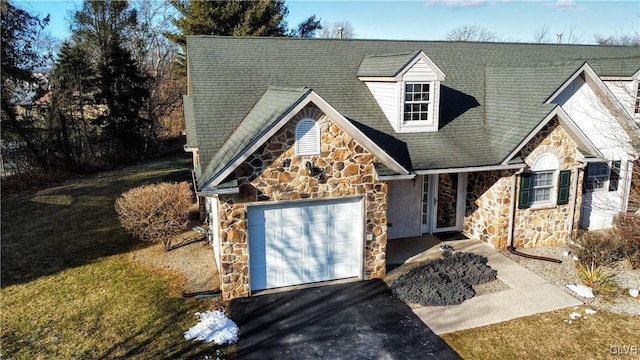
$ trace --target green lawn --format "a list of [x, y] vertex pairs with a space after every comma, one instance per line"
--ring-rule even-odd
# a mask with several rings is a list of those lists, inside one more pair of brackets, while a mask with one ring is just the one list
[[[179, 280], [131, 262], [130, 252], [140, 245], [121, 229], [112, 203], [118, 195], [132, 187], [162, 181], [190, 181], [189, 156], [177, 156], [81, 179], [66, 185], [2, 199], [1, 296], [0, 310], [2, 358], [34, 359], [103, 358], [195, 358], [216, 354], [216, 345], [184, 340], [183, 333], [196, 323], [195, 312], [213, 308], [213, 301], [185, 300], [180, 297]], [[233, 349], [222, 348], [222, 356], [233, 354]]]

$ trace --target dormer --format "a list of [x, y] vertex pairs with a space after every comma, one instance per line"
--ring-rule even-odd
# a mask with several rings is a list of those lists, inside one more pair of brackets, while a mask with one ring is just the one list
[[446, 76], [421, 49], [410, 53], [366, 56], [361, 63], [357, 74], [359, 79], [365, 83], [394, 129], [397, 133], [416, 132], [432, 132], [438, 130], [438, 120], [440, 96], [440, 84]]

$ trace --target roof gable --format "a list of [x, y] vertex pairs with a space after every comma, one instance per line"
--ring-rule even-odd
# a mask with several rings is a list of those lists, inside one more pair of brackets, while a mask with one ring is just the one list
[[410, 174], [406, 169], [349, 121], [334, 109], [316, 93], [308, 89], [291, 89], [270, 87], [251, 110], [213, 158], [201, 175], [202, 184], [197, 190], [202, 191], [213, 190], [221, 183], [254, 152], [309, 103], [313, 103], [345, 132], [358, 141], [386, 166], [400, 174]]
[[589, 140], [588, 136], [584, 134], [567, 113], [559, 106], [555, 105], [552, 111], [549, 112], [544, 118], [514, 149], [502, 162], [505, 165], [509, 163], [522, 149], [532, 138], [540, 132], [542, 128], [555, 118], [557, 118], [560, 124], [568, 135], [577, 143], [579, 150], [586, 151], [597, 156], [599, 158], [603, 158], [603, 157], [594, 144]]
[[259, 140], [273, 128], [275, 124], [294, 108], [311, 92], [307, 88], [292, 89], [269, 87], [237, 127], [226, 140], [220, 149], [212, 159], [202, 173], [203, 187], [218, 185], [232, 171], [241, 163], [240, 156], [245, 152], [260, 145]]
[[402, 80], [402, 76], [420, 61], [424, 62], [434, 73], [437, 80], [442, 81], [446, 77], [443, 71], [421, 50], [417, 50], [406, 53], [396, 54], [369, 55], [365, 56], [360, 64], [356, 75], [363, 81], [373, 78], [380, 80], [380, 77], [386, 81], [398, 81]]
[[578, 76], [583, 76], [585, 81], [593, 90], [599, 94], [599, 98], [607, 109], [615, 118], [632, 140], [633, 144], [640, 144], [639, 130], [631, 115], [626, 110], [619, 100], [613, 94], [607, 87], [588, 62], [584, 62], [582, 66], [578, 69], [544, 102], [548, 104], [556, 103], [565, 90], [575, 81]]

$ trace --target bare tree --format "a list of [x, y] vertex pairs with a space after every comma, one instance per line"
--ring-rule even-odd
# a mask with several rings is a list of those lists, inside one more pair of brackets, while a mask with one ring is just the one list
[[342, 21], [331, 22], [325, 21], [323, 22], [322, 29], [320, 33], [320, 38], [339, 38], [338, 29], [342, 27], [342, 38], [346, 39], [355, 38], [356, 36], [355, 28], [353, 26], [350, 21], [344, 20]]
[[173, 136], [179, 134], [183, 127], [183, 118], [181, 110], [181, 78], [172, 69], [178, 50], [178, 45], [168, 39], [164, 34], [172, 29], [175, 16], [177, 11], [168, 0], [136, 0], [133, 4], [138, 13], [138, 27], [133, 31], [130, 41], [133, 53], [140, 67], [148, 76], [149, 97], [142, 110], [147, 118], [151, 120], [150, 138]]
[[541, 28], [534, 33], [534, 42], [537, 43], [546, 43], [550, 42], [549, 38], [549, 34], [550, 28], [548, 25], [543, 25]]
[[595, 39], [596, 43], [600, 45], [613, 46], [632, 46], [636, 47], [640, 46], [640, 33], [636, 32], [635, 34], [622, 34], [610, 36], [595, 35]]
[[494, 42], [502, 40], [502, 36], [497, 33], [488, 30], [477, 25], [464, 25], [455, 28], [451, 30], [445, 35], [445, 39], [449, 41], [463, 41], [486, 42]]
[[582, 41], [581, 37], [577, 35], [575, 27], [575, 25], [571, 25], [568, 30], [565, 31], [557, 34], [558, 38], [558, 43], [567, 44], [578, 44], [582, 43]]

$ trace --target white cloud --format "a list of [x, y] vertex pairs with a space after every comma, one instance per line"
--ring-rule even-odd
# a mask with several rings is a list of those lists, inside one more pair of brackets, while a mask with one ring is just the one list
[[574, 0], [559, 0], [553, 5], [557, 8], [564, 9], [572, 9], [576, 8], [576, 4]]
[[477, 7], [481, 7], [487, 5], [486, 0], [429, 0], [426, 2], [428, 6], [438, 6], [438, 5], [447, 7], [452, 8], [460, 8]]

